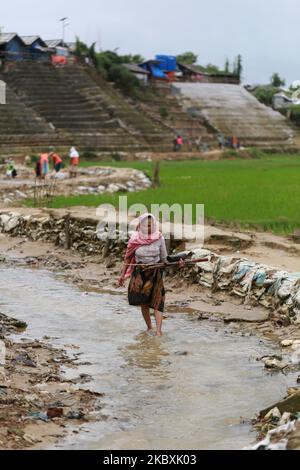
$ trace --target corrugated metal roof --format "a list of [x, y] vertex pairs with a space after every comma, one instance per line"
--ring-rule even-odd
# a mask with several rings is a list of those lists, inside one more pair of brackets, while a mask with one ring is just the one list
[[16, 35], [17, 37], [17, 33], [0, 33], [0, 44], [6, 44], [12, 40]]
[[185, 69], [190, 72], [195, 74], [202, 75], [210, 75], [205, 72], [200, 71], [197, 67], [189, 64], [185, 64], [180, 62], [177, 62], [178, 67], [181, 69]]
[[52, 40], [46, 40], [44, 41], [49, 48], [55, 48], [62, 45], [63, 41], [60, 39], [56, 39]]
[[136, 64], [123, 64], [123, 66], [130, 70], [130, 71], [134, 73], [138, 73], [143, 74], [150, 75], [150, 72], [148, 71]]
[[20, 36], [23, 41], [26, 45], [30, 45], [34, 43], [36, 40], [40, 39], [42, 41], [40, 37], [36, 35], [37, 36]]

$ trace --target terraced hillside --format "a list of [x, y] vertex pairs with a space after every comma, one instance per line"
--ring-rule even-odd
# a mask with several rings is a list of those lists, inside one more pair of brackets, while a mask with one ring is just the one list
[[292, 127], [287, 120], [278, 113], [262, 105], [242, 87], [235, 85], [182, 83], [174, 85], [174, 92], [181, 98], [156, 94], [146, 95], [144, 100], [137, 102], [126, 98], [110, 84], [103, 80], [96, 70], [88, 66], [70, 65], [63, 67], [55, 67], [49, 63], [12, 63], [5, 73], [0, 74], [0, 78], [7, 83], [7, 105], [0, 105], [0, 154], [28, 154], [52, 145], [64, 152], [72, 145], [76, 145], [82, 150], [114, 152], [139, 152], [143, 151], [164, 152], [172, 152], [172, 144], [175, 133], [183, 134], [186, 143], [200, 137], [212, 147], [216, 145], [215, 133], [221, 132], [226, 136], [238, 135], [244, 145], [278, 148], [283, 147], [291, 148], [300, 142], [300, 132]]
[[[75, 144], [82, 149], [109, 151], [131, 151], [154, 150], [163, 151], [171, 149], [173, 133], [167, 128], [158, 124], [152, 118], [137, 110], [126, 101], [124, 97], [109, 84], [101, 80], [97, 73], [93, 73], [86, 67], [72, 66], [56, 68], [46, 63], [17, 63], [0, 77], [5, 81], [15, 97], [14, 117], [4, 118], [8, 113], [4, 104], [0, 111], [0, 115], [6, 123], [5, 133], [0, 131], [0, 146], [5, 147], [7, 143], [7, 136], [13, 129], [15, 145], [30, 146], [50, 144], [64, 146]], [[29, 119], [34, 123], [24, 134], [21, 126], [18, 134], [15, 124], [15, 120], [24, 121], [24, 108]]]
[[289, 148], [295, 146], [300, 134], [299, 130], [293, 127], [288, 120], [279, 113], [265, 106], [256, 100], [254, 96], [247, 92], [243, 86], [226, 84], [210, 84], [180, 83], [173, 86], [174, 94], [181, 96], [185, 103], [185, 109], [199, 110], [207, 119], [217, 132], [221, 132], [224, 136], [229, 137], [235, 135], [239, 137], [243, 145], [250, 146], [277, 148], [283, 147]]
[[37, 113], [27, 106], [8, 85], [6, 88], [6, 104], [0, 104], [0, 149], [5, 148], [9, 152], [10, 147], [13, 147], [17, 145], [22, 146], [26, 141], [33, 145], [36, 139], [40, 142], [51, 142], [54, 132], [46, 121]]

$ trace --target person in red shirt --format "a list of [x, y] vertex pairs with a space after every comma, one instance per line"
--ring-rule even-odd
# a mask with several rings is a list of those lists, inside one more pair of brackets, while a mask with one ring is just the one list
[[53, 161], [54, 167], [54, 168], [57, 174], [61, 169], [62, 167], [62, 158], [57, 154], [53, 152], [51, 152], [50, 154], [50, 158], [51, 156]]
[[177, 138], [177, 150], [181, 151], [180, 150], [182, 149], [183, 143], [183, 139], [181, 135], [178, 135]]

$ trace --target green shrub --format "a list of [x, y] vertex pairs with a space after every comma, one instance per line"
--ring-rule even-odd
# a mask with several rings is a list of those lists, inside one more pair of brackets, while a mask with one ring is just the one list
[[135, 95], [135, 92], [140, 89], [140, 83], [138, 79], [127, 69], [123, 65], [119, 64], [114, 64], [109, 68], [108, 76], [109, 80], [113, 81], [116, 85], [124, 94], [129, 95]]
[[83, 159], [92, 160], [97, 159], [98, 156], [97, 153], [96, 153], [92, 151], [86, 150], [87, 151], [83, 151], [81, 156], [82, 156]]
[[255, 148], [251, 148], [248, 150], [251, 157], [251, 158], [255, 159], [259, 159], [263, 158], [265, 154], [264, 153], [261, 149]]
[[273, 102], [273, 98], [275, 94], [279, 92], [279, 89], [275, 87], [269, 86], [260, 86], [256, 88], [254, 92], [254, 96], [262, 103], [268, 106], [272, 106]]
[[163, 106], [161, 106], [159, 110], [160, 116], [164, 119], [165, 119], [169, 116], [169, 112], [168, 112], [167, 108], [166, 108]]
[[300, 125], [300, 105], [292, 105], [288, 107], [288, 112], [290, 113], [290, 117], [292, 121], [296, 123], [298, 125]]
[[117, 152], [113, 152], [111, 156], [112, 160], [117, 162], [122, 160], [123, 158], [121, 154]]
[[228, 149], [230, 150], [225, 150], [223, 153], [222, 157], [223, 159], [238, 158], [239, 156], [238, 152], [237, 151], [233, 149]]
[[32, 164], [36, 164], [38, 162], [39, 158], [39, 156], [37, 155], [33, 155], [29, 158], [31, 158], [31, 162]]

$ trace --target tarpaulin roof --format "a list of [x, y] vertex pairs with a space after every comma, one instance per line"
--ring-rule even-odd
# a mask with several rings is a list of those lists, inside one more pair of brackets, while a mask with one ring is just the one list
[[155, 65], [153, 64], [151, 64], [150, 67], [151, 72], [154, 78], [160, 78], [167, 79], [167, 77], [165, 73]]

